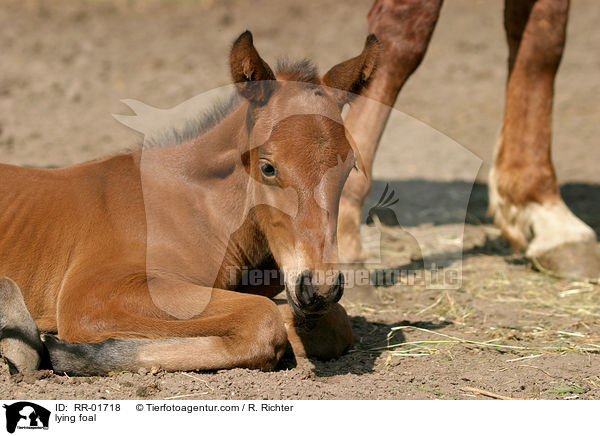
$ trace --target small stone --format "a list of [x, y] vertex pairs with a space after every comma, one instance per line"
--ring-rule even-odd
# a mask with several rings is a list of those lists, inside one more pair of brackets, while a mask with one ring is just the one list
[[136, 391], [136, 395], [139, 397], [148, 397], [159, 392], [160, 391], [160, 387], [156, 383], [152, 383], [152, 384], [145, 386], [140, 386]]

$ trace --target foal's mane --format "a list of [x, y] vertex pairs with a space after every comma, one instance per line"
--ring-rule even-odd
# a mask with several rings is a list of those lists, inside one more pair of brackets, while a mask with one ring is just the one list
[[318, 85], [322, 83], [316, 67], [309, 59], [303, 59], [298, 61], [292, 62], [284, 58], [277, 61], [276, 77], [281, 80], [309, 83]]
[[[215, 100], [211, 108], [202, 112], [196, 116], [182, 120], [181, 127], [175, 127], [154, 135], [150, 138], [146, 138], [146, 146], [153, 147], [161, 147], [180, 144], [191, 140], [201, 135], [216, 126], [235, 110], [243, 101], [242, 97], [234, 90], [228, 97]], [[292, 62], [286, 59], [280, 59], [277, 63], [276, 76], [279, 80], [300, 82], [313, 84], [317, 85], [321, 83], [317, 68], [308, 59]]]

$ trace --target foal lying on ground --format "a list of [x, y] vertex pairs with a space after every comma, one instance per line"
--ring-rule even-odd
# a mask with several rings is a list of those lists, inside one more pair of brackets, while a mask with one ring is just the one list
[[[55, 370], [72, 374], [103, 374], [109, 371], [158, 366], [168, 370], [206, 370], [237, 367], [273, 369], [290, 342], [296, 354], [327, 358], [338, 356], [351, 344], [352, 335], [347, 315], [338, 303], [344, 289], [344, 278], [337, 268], [337, 213], [342, 187], [357, 161], [339, 114], [349, 92], [359, 93], [375, 71], [378, 41], [370, 35], [361, 54], [332, 68], [322, 79], [307, 62], [281, 68], [275, 75], [255, 50], [250, 32], [244, 32], [233, 45], [230, 56], [231, 74], [241, 96], [217, 122], [197, 137], [174, 146], [134, 151], [63, 169], [41, 170], [1, 165], [0, 206], [0, 274], [12, 278], [0, 280], [0, 352], [15, 370], [37, 369], [44, 347]], [[242, 268], [276, 269], [284, 276], [288, 305], [277, 306], [271, 299], [282, 287], [239, 288]], [[333, 280], [318, 284], [313, 278], [317, 272], [331, 271]], [[41, 343], [38, 330], [49, 333]]]

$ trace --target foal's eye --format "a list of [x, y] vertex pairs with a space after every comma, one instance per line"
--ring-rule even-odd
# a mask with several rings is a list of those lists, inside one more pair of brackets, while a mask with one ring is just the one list
[[270, 178], [274, 177], [276, 175], [276, 171], [274, 167], [271, 163], [267, 162], [261, 162], [259, 165], [260, 169], [262, 173], [265, 177]]

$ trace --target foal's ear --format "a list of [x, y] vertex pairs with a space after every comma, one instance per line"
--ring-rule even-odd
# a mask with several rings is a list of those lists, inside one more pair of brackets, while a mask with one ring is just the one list
[[251, 32], [245, 30], [233, 44], [230, 54], [230, 67], [233, 82], [237, 84], [240, 93], [252, 103], [259, 105], [265, 104], [268, 100], [275, 86], [275, 77], [271, 69], [268, 65], [260, 56], [254, 46]]
[[381, 50], [379, 41], [374, 34], [370, 34], [366, 40], [365, 46], [361, 54], [353, 58], [339, 64], [330, 69], [322, 78], [323, 84], [329, 87], [338, 89], [346, 92], [340, 93], [336, 97], [341, 107], [350, 100], [352, 96], [347, 93], [360, 94], [368, 82], [373, 76], [376, 69], [379, 56]]

